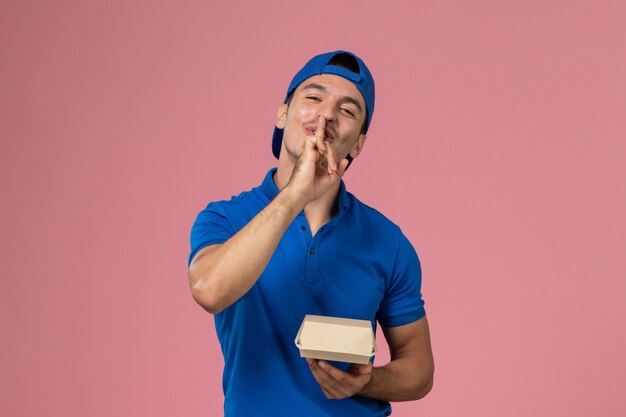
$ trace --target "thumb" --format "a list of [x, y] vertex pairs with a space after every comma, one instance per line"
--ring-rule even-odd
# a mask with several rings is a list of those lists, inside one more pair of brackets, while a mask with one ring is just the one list
[[371, 374], [373, 366], [371, 363], [366, 363], [368, 364], [359, 365], [358, 369], [360, 374], [365, 375]]

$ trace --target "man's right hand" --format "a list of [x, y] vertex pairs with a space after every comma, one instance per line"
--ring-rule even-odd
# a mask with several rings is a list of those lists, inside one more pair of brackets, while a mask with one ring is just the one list
[[348, 164], [348, 159], [343, 159], [337, 163], [335, 154], [330, 144], [324, 141], [326, 119], [320, 115], [314, 135], [305, 137], [303, 152], [296, 163], [290, 180], [286, 187], [297, 198], [306, 204], [320, 197], [330, 188], [339, 181], [344, 174]]
[[207, 247], [198, 252], [189, 269], [189, 281], [194, 299], [210, 313], [217, 314], [241, 298], [255, 283], [266, 267], [286, 230], [301, 210], [310, 202], [320, 197], [340, 180], [349, 162], [345, 159], [336, 164], [335, 155], [329, 143], [324, 142], [325, 119], [320, 117], [314, 135], [305, 137], [303, 153], [298, 160], [288, 183], [274, 200], [263, 209], [244, 227], [227, 241], [222, 244]]

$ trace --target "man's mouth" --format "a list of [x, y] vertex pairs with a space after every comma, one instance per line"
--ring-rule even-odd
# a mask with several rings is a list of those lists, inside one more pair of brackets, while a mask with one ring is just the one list
[[[333, 142], [334, 140], [334, 136], [330, 130], [326, 128], [324, 131], [324, 141]], [[308, 127], [306, 130], [308, 135], [312, 136], [315, 135], [316, 131], [316, 126], [311, 126], [313, 127]]]

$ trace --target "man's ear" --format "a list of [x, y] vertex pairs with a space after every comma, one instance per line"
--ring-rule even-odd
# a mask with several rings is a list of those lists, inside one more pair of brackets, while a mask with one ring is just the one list
[[280, 129], [284, 129], [286, 121], [287, 106], [288, 105], [284, 103], [279, 106], [276, 118], [275, 125], [276, 127]]
[[362, 133], [357, 139], [357, 140], [354, 146], [350, 152], [350, 156], [355, 159], [361, 152], [365, 142], [367, 138], [367, 135]]

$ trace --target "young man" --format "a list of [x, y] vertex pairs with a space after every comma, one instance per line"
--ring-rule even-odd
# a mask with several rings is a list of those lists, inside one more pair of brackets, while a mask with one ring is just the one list
[[[432, 387], [434, 367], [427, 321], [421, 295], [421, 268], [415, 251], [400, 229], [378, 212], [362, 203], [346, 190], [341, 178], [349, 164], [363, 149], [374, 108], [374, 81], [363, 61], [350, 52], [338, 51], [315, 56], [295, 76], [288, 89], [286, 101], [278, 109], [272, 147], [279, 166], [270, 170], [261, 185], [230, 200], [211, 203], [199, 214], [192, 228], [189, 279], [193, 298], [213, 316], [225, 363], [223, 378], [225, 416], [382, 416], [391, 414], [390, 401], [414, 400], [425, 396]], [[302, 359], [293, 341], [305, 314], [311, 314], [367, 320], [380, 323], [391, 353], [391, 361], [383, 366], [344, 364]]]

